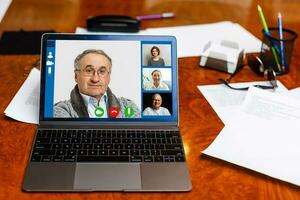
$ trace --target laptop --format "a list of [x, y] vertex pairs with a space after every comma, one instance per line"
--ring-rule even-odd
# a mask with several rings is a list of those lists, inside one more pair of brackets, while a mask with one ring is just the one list
[[42, 40], [41, 61], [41, 78], [39, 122], [23, 183], [23, 189], [28, 192], [39, 191], [83, 192], [100, 191], [141, 191], [145, 192], [176, 191], [188, 191], [192, 188], [184, 151], [184, 147], [178, 125], [178, 89], [176, 39], [171, 36], [100, 35], [53, 34], [43, 34]]

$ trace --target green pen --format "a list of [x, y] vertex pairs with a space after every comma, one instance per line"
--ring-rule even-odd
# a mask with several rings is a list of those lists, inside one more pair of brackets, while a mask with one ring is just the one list
[[[269, 34], [269, 30], [263, 14], [263, 12], [260, 6], [258, 4], [257, 8], [258, 6], [258, 13], [262, 23], [264, 31]], [[279, 63], [278, 57], [276, 53], [275, 49], [272, 45], [271, 48], [271, 50], [275, 60], [275, 62], [277, 66], [279, 71], [281, 71], [281, 67]]]

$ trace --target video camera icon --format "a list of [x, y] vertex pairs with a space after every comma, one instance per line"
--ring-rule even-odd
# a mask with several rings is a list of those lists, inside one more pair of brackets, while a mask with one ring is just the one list
[[131, 107], [126, 107], [125, 110], [125, 117], [129, 118], [133, 116], [134, 114], [134, 109]]

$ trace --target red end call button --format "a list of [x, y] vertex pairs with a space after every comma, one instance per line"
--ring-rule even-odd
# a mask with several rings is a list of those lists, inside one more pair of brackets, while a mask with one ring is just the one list
[[111, 107], [109, 111], [109, 116], [115, 118], [117, 117], [119, 113], [119, 109], [116, 107]]

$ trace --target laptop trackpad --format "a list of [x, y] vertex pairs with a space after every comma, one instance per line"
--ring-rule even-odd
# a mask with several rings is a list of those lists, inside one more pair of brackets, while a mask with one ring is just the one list
[[77, 163], [74, 184], [74, 189], [83, 190], [99, 191], [106, 190], [104, 191], [112, 190], [116, 191], [116, 190], [120, 191], [125, 190], [141, 190], [141, 182], [140, 165], [133, 163]]

